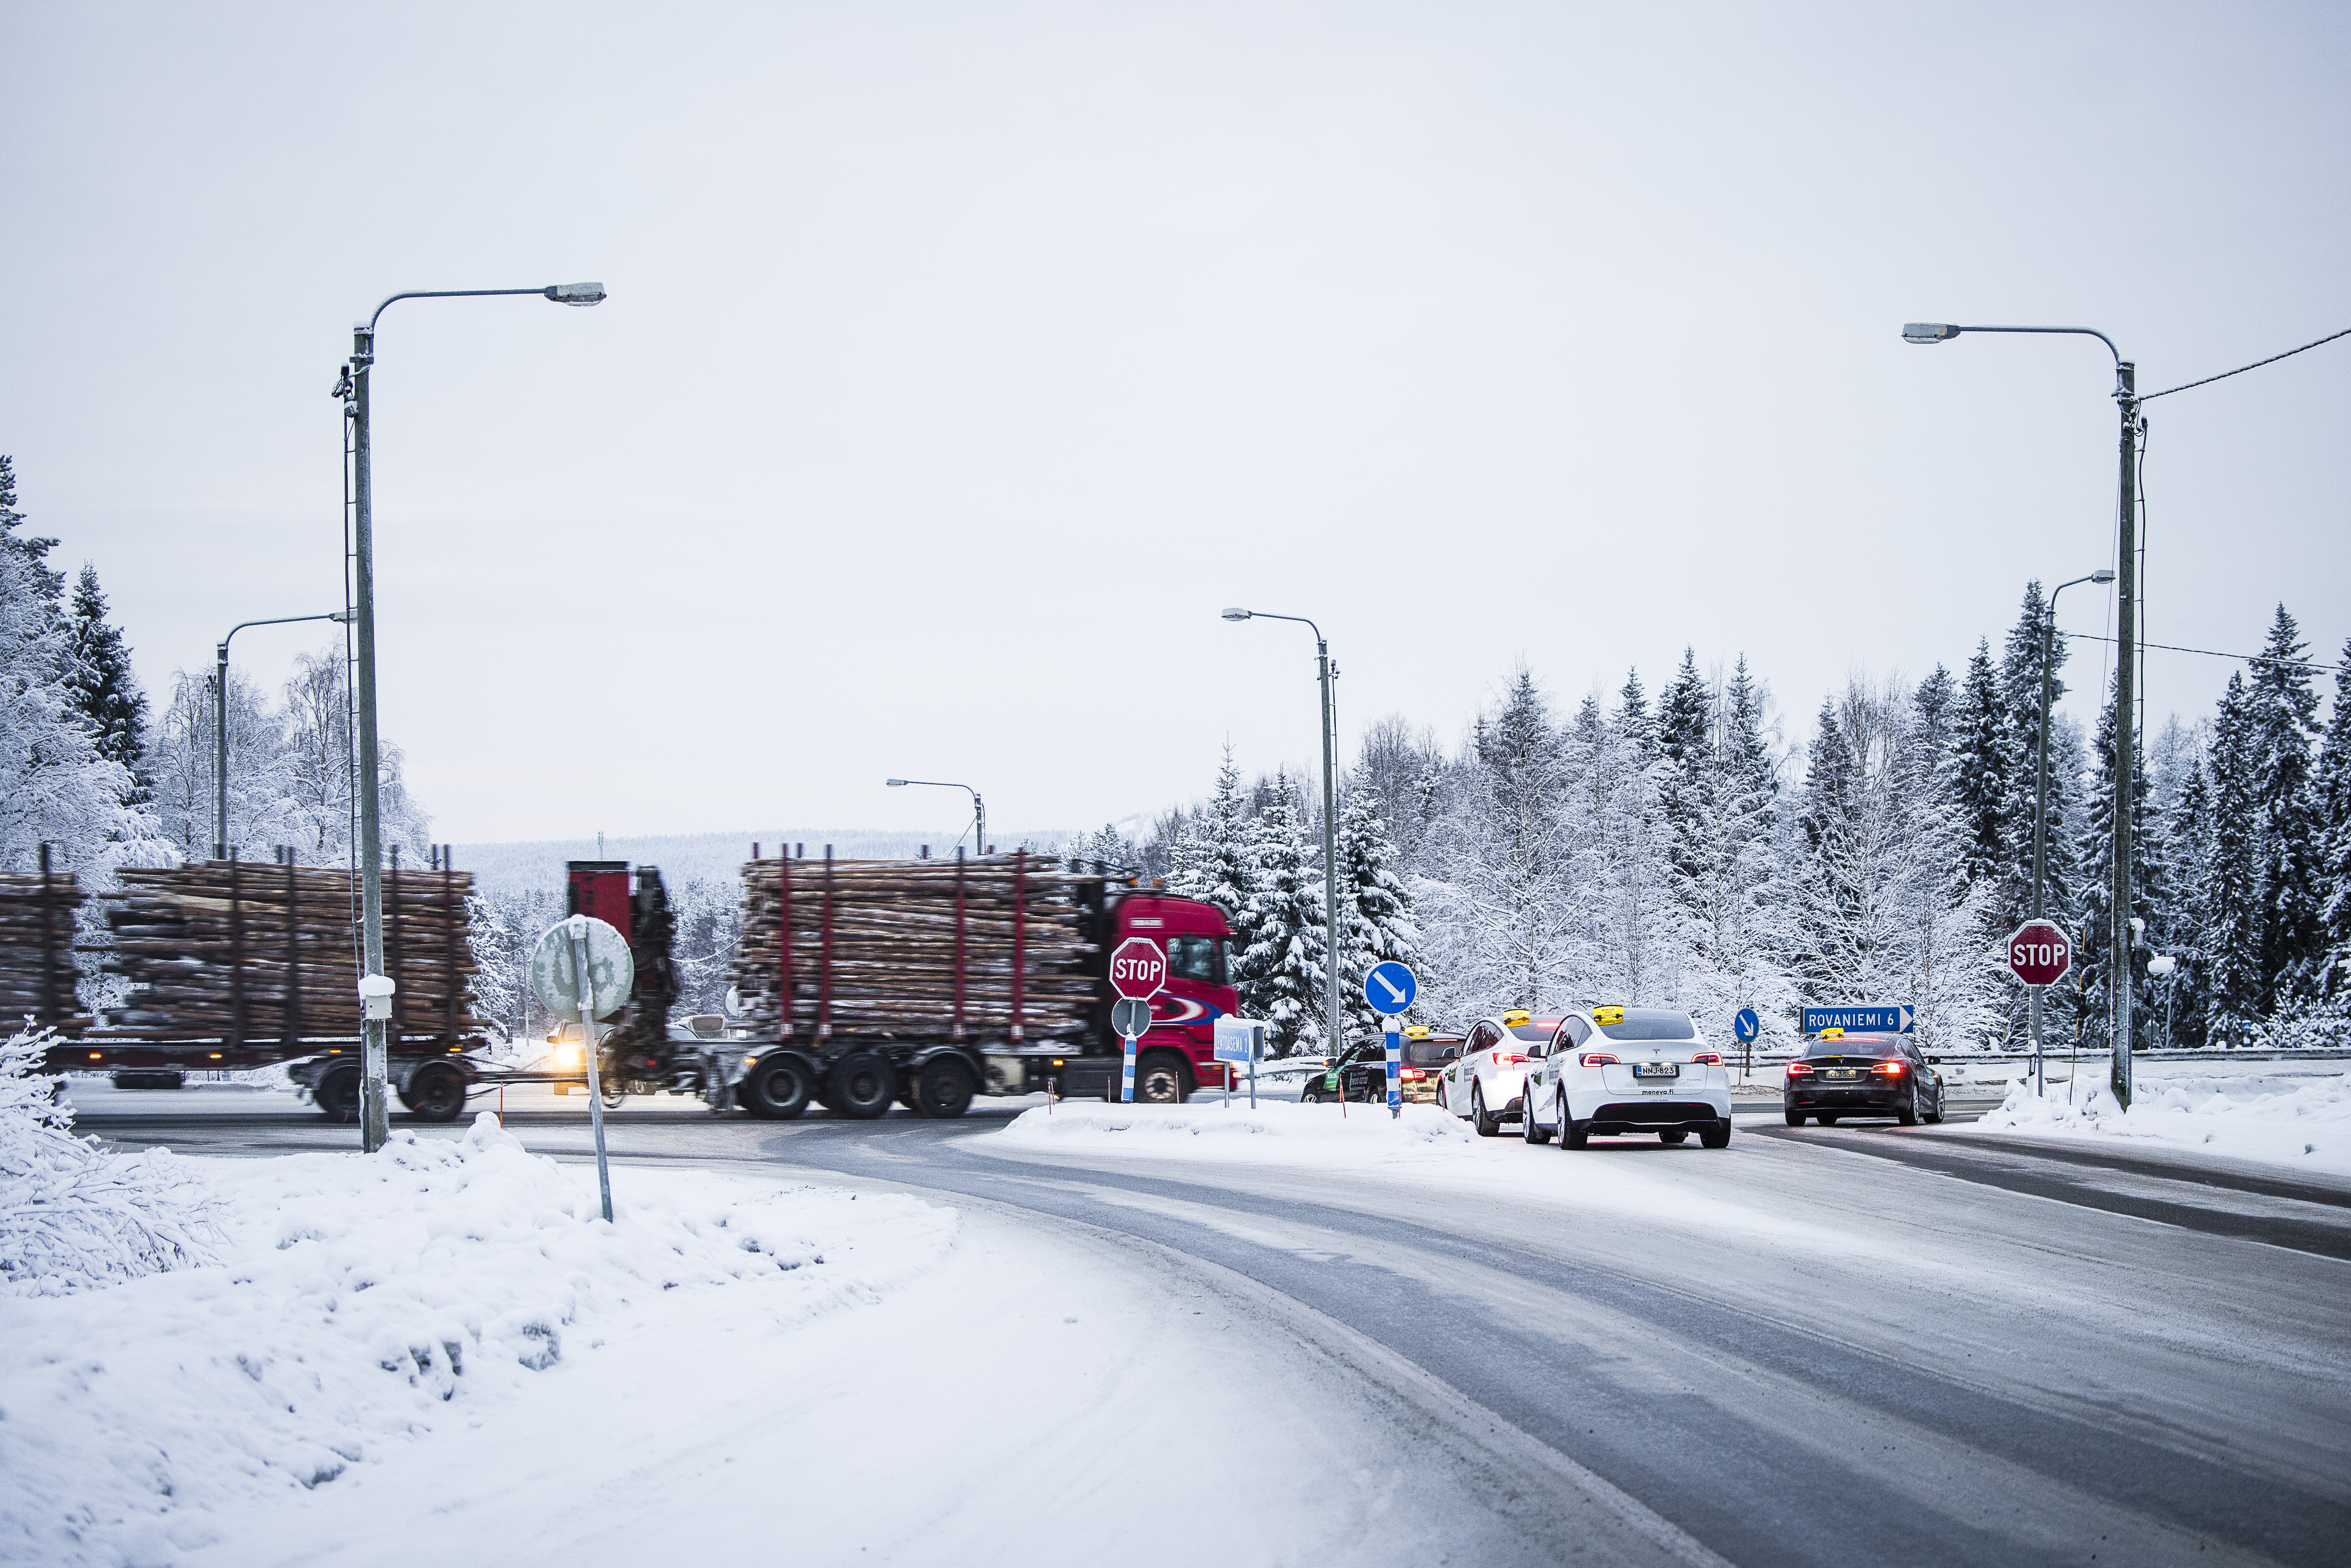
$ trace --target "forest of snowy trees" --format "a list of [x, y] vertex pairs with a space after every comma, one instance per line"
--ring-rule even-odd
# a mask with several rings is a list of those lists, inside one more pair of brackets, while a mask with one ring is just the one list
[[[1719, 1038], [1743, 1005], [1784, 1040], [1804, 1004], [1909, 1003], [1928, 1042], [1941, 1049], [2016, 1046], [2024, 1037], [2024, 996], [2003, 965], [2003, 939], [2029, 913], [2044, 600], [2036, 583], [2000, 646], [1981, 642], [1958, 674], [1939, 665], [1916, 685], [1857, 679], [1823, 700], [1805, 740], [1785, 746], [1764, 684], [1744, 661], [1709, 676], [1690, 653], [1654, 699], [1635, 671], [1617, 691], [1560, 706], [1526, 670], [1453, 747], [1398, 719], [1374, 726], [1341, 788], [1342, 974], [1356, 1029], [1370, 1025], [1355, 989], [1368, 963], [1393, 956], [1416, 964], [1425, 979], [1416, 1017], [1454, 1023], [1516, 1006], [1539, 1011], [1602, 1001], [1687, 1007]], [[2133, 893], [2147, 946], [2130, 967], [2141, 1048], [2351, 1040], [2351, 645], [2345, 648], [2327, 722], [2294, 621], [2281, 605], [2262, 649], [2206, 721], [2168, 720], [2140, 747]], [[1235, 926], [1244, 1008], [1273, 1023], [1284, 1050], [1322, 1050], [1324, 944], [1318, 800], [1305, 781], [1280, 772], [1245, 783], [1228, 751], [1207, 801], [1165, 813], [1139, 843], [1107, 827], [1074, 852], [1135, 868], [1221, 907]], [[2051, 1037], [2098, 1047], [2107, 1035], [2114, 714], [2111, 695], [2095, 737], [2061, 715], [2052, 730], [2048, 910], [2077, 935], [2076, 971], [2048, 998]], [[2179, 960], [2169, 986], [2148, 977], [2144, 960], [2159, 953]], [[2050, 678], [2062, 695], [2069, 658], [2060, 639]]]
[[[1690, 653], [1654, 697], [1638, 675], [1564, 706], [1527, 670], [1452, 745], [1398, 718], [1374, 725], [1341, 788], [1339, 967], [1355, 1030], [1372, 1026], [1357, 988], [1369, 964], [1391, 956], [1416, 966], [1428, 1022], [1598, 1000], [1687, 1007], [1720, 1037], [1737, 1008], [1752, 1005], [1782, 1039], [1805, 1003], [1909, 1003], [1935, 1046], [2013, 1045], [2022, 1033], [2023, 995], [2001, 965], [2002, 938], [2028, 914], [2044, 601], [2034, 584], [2008, 634], [1913, 684], [1858, 678], [1823, 699], [1802, 739], [1785, 736], [1763, 679], [1744, 662], [1707, 674]], [[2344, 649], [2323, 719], [2321, 675], [2283, 606], [2210, 716], [2139, 727], [2133, 883], [2147, 948], [2127, 967], [2146, 1047], [2351, 1040], [2351, 644]], [[25, 533], [11, 461], [0, 456], [0, 871], [29, 870], [41, 846], [99, 887], [116, 867], [204, 855], [213, 841], [214, 695], [210, 672], [178, 674], [155, 716], [90, 566], [71, 580], [47, 562], [56, 541]], [[1228, 749], [1207, 800], [1168, 811], [1137, 842], [1113, 827], [1041, 850], [1130, 868], [1223, 908], [1237, 932], [1237, 983], [1286, 1051], [1321, 1050], [1327, 966], [1319, 799], [1309, 779], [1284, 770], [1247, 779]], [[307, 657], [275, 697], [231, 679], [229, 840], [250, 858], [289, 843], [304, 864], [347, 864], [351, 844], [351, 749], [344, 661]], [[2115, 966], [2108, 941], [2116, 716], [2110, 697], [2093, 735], [2063, 716], [2052, 729], [2048, 904], [2079, 946], [2075, 974], [2050, 996], [2054, 1036], [2103, 1044]], [[482, 1014], [530, 1027], [519, 959], [559, 910], [559, 887], [476, 898]], [[684, 1006], [718, 1007], [740, 917], [731, 885], [674, 886]], [[401, 785], [397, 749], [384, 747], [384, 838], [422, 863], [430, 821]], [[2072, 661], [2059, 640], [2050, 677], [2062, 695]], [[2153, 953], [2179, 960], [2168, 983], [2147, 977]]]

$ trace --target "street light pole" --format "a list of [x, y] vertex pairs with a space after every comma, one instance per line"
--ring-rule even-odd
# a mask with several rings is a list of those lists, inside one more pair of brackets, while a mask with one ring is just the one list
[[[367, 320], [354, 325], [353, 352], [334, 394], [345, 401], [345, 416], [352, 424], [353, 577], [360, 821], [359, 858], [362, 886], [362, 988], [382, 976], [382, 895], [380, 867], [380, 763], [375, 678], [370, 386], [376, 324], [388, 306], [402, 299], [535, 295], [566, 305], [592, 306], [606, 298], [601, 283], [581, 283], [533, 288], [405, 291], [386, 298]], [[361, 1125], [363, 1152], [375, 1152], [388, 1140], [388, 1018], [363, 1017]]]
[[2132, 1009], [2131, 852], [2137, 732], [2135, 707], [2137, 505], [2136, 498], [2137, 448], [2142, 424], [2133, 362], [2123, 361], [2113, 340], [2096, 329], [2078, 327], [1965, 326], [1945, 323], [1908, 323], [1902, 331], [1906, 340], [1922, 344], [1939, 342], [1970, 332], [2084, 335], [2099, 338], [2114, 357], [2116, 378], [2113, 397], [2119, 411], [2120, 433], [2116, 567], [2118, 574], [2116, 787], [2113, 834], [2112, 985], [2113, 1055], [2109, 1085], [2117, 1102], [2127, 1110], [2132, 1099]]
[[984, 800], [979, 790], [968, 785], [944, 781], [921, 780], [904, 779], [890, 779], [885, 780], [887, 787], [937, 787], [964, 789], [971, 794], [975, 808], [975, 830], [977, 839], [974, 851], [975, 856], [984, 856], [987, 852]]
[[227, 792], [228, 756], [226, 710], [228, 697], [230, 643], [236, 632], [254, 626], [326, 621], [342, 623], [351, 619], [348, 612], [336, 612], [323, 614], [251, 621], [233, 626], [216, 644], [215, 697], [216, 701], [215, 751], [216, 796], [215, 833], [213, 853], [214, 859], [225, 859], [227, 854]]
[[[2101, 570], [2058, 585], [2051, 593], [2044, 608], [2032, 874], [2032, 916], [2036, 921], [2045, 917], [2045, 873], [2049, 739], [2053, 686], [2053, 635], [2057, 598], [2066, 588], [2084, 582], [2111, 583], [2116, 576], [2111, 569]], [[2028, 988], [2036, 1096], [2043, 1092], [2043, 987], [2034, 986]]]
[[1234, 607], [1223, 610], [1222, 618], [1235, 622], [1256, 618], [1280, 619], [1308, 625], [1316, 638], [1320, 690], [1322, 768], [1323, 845], [1326, 915], [1327, 1050], [1336, 1055], [1343, 1045], [1340, 941], [1335, 843], [1334, 721], [1332, 691], [1332, 669], [1326, 641], [1316, 623], [1307, 618], [1275, 614]]

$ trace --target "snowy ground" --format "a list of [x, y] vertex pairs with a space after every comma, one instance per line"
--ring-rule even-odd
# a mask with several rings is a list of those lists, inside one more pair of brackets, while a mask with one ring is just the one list
[[2111, 1147], [2136, 1144], [2351, 1176], [2351, 1077], [2319, 1070], [2331, 1064], [2229, 1063], [2230, 1071], [2184, 1071], [2191, 1063], [2159, 1063], [2169, 1071], [2136, 1072], [2134, 1103], [2126, 1113], [2102, 1082], [2051, 1085], [2045, 1096], [2036, 1097], [2027, 1084], [2015, 1085], [2003, 1104], [1976, 1124], [1981, 1130], [2037, 1138], [2098, 1141]]

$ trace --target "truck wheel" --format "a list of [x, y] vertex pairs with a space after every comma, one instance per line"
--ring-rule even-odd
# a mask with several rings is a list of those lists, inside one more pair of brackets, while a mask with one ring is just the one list
[[1189, 1073], [1181, 1059], [1169, 1052], [1161, 1051], [1146, 1055], [1138, 1061], [1135, 1078], [1135, 1100], [1142, 1103], [1183, 1103], [1190, 1093]]
[[360, 1075], [358, 1062], [337, 1063], [324, 1070], [316, 1081], [312, 1092], [314, 1103], [328, 1120], [341, 1123], [355, 1122], [359, 1116], [360, 1095]]
[[906, 1098], [911, 1108], [923, 1116], [939, 1119], [953, 1119], [966, 1113], [974, 1096], [975, 1088], [970, 1071], [963, 1062], [949, 1056], [925, 1062], [913, 1076], [912, 1092]]
[[799, 1060], [781, 1055], [755, 1065], [736, 1091], [737, 1101], [753, 1117], [789, 1120], [801, 1115], [810, 1100], [811, 1078]]
[[836, 1062], [828, 1077], [828, 1103], [834, 1111], [851, 1119], [870, 1120], [885, 1115], [897, 1092], [897, 1074], [884, 1057], [874, 1051], [854, 1051]]
[[413, 1073], [402, 1097], [410, 1111], [420, 1120], [429, 1123], [446, 1123], [455, 1120], [465, 1108], [466, 1085], [463, 1074], [456, 1069], [444, 1063], [428, 1063]]

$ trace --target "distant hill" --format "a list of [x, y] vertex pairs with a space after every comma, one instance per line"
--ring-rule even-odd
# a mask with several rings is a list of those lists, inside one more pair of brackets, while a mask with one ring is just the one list
[[[957, 830], [900, 832], [837, 828], [637, 837], [606, 835], [601, 855], [596, 839], [454, 845], [455, 867], [474, 873], [483, 891], [560, 887], [567, 861], [602, 858], [658, 866], [672, 884], [695, 879], [728, 883], [735, 881], [755, 841], [771, 857], [784, 842], [802, 844], [809, 855], [820, 856], [826, 842], [842, 858], [912, 857], [927, 842], [934, 855], [951, 854]], [[1008, 832], [999, 830], [993, 834], [998, 846], [1007, 851], [1022, 842], [1049, 853], [1077, 835], [1066, 830]]]

